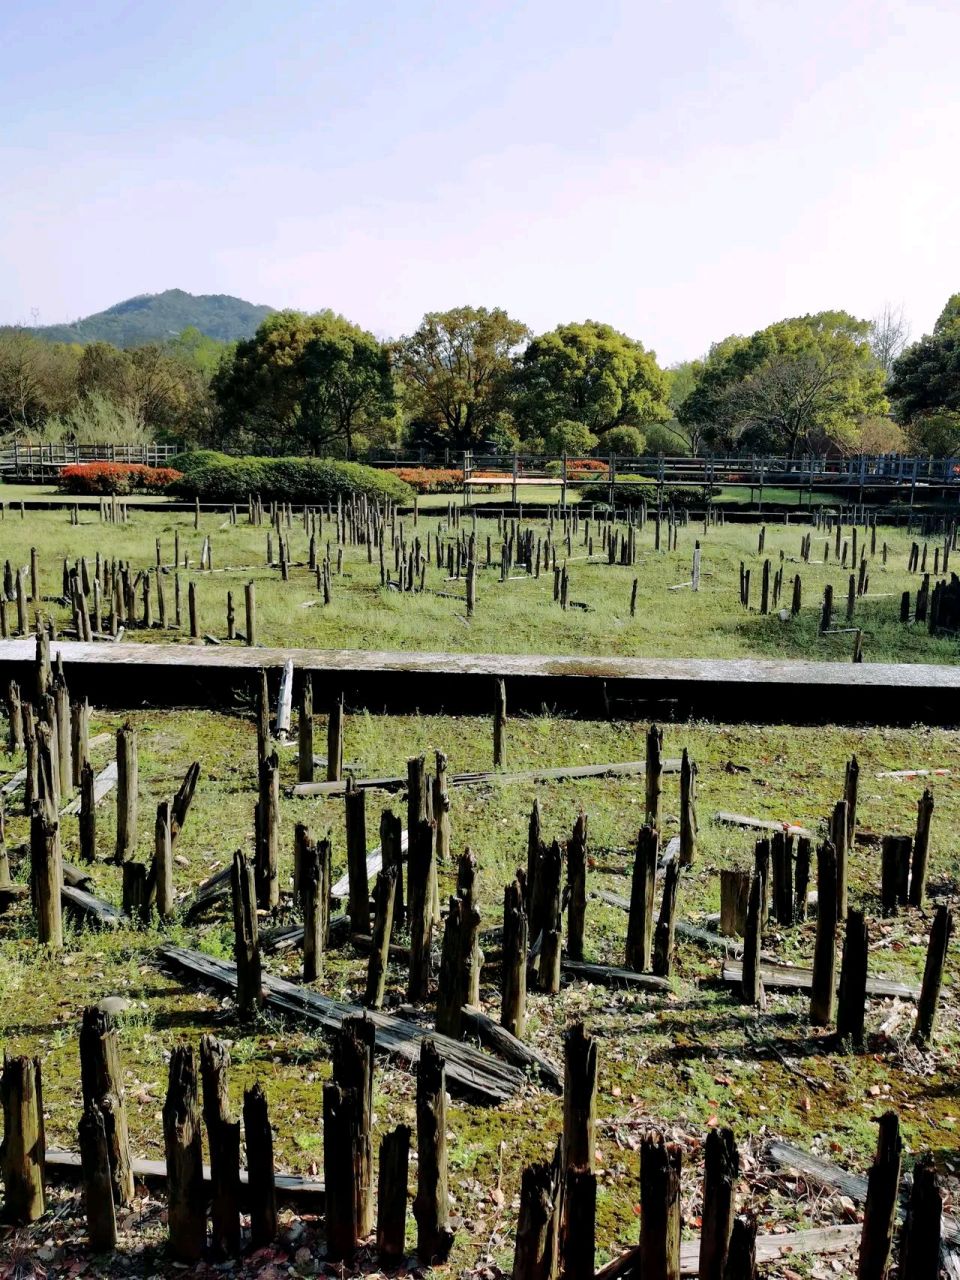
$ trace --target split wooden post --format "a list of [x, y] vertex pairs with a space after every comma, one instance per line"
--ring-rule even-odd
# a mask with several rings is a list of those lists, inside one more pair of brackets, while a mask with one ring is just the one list
[[279, 906], [279, 858], [280, 836], [279, 809], [279, 761], [277, 752], [273, 751], [259, 766], [259, 799], [257, 809], [257, 855], [254, 869], [257, 893], [257, 907], [268, 912]]
[[173, 1049], [170, 1062], [167, 1094], [163, 1109], [163, 1124], [167, 1177], [167, 1205], [170, 1248], [173, 1257], [180, 1262], [195, 1262], [202, 1256], [206, 1241], [206, 1197], [203, 1186], [202, 1137], [196, 1063], [192, 1047], [180, 1045]]
[[758, 1006], [762, 997], [762, 986], [760, 970], [760, 957], [762, 928], [764, 884], [762, 872], [755, 868], [751, 882], [745, 927], [743, 954], [741, 988], [741, 998], [744, 1003]]
[[587, 818], [582, 809], [575, 823], [571, 837], [567, 844], [567, 953], [570, 958], [578, 961], [584, 959], [584, 939], [587, 893], [586, 889], [587, 875]]
[[677, 894], [679, 879], [679, 865], [676, 858], [671, 858], [667, 864], [665, 871], [660, 911], [655, 932], [652, 970], [656, 976], [669, 977], [672, 972]]
[[681, 1150], [678, 1144], [666, 1143], [661, 1132], [650, 1130], [641, 1139], [640, 1182], [641, 1226], [640, 1241], [640, 1275], [658, 1280], [680, 1280], [680, 1196]]
[[639, 832], [633, 868], [626, 945], [626, 965], [639, 972], [649, 971], [652, 957], [654, 927], [653, 918], [656, 871], [659, 852], [659, 834], [651, 825], [645, 825]]
[[418, 1064], [416, 1098], [418, 1165], [414, 1215], [417, 1225], [417, 1254], [422, 1265], [428, 1266], [446, 1259], [453, 1241], [453, 1233], [449, 1226], [448, 1179], [446, 1136], [447, 1126], [445, 1064], [432, 1038], [422, 1042]]
[[157, 912], [160, 919], [165, 921], [172, 918], [175, 908], [172, 849], [171, 822], [171, 801], [164, 800], [158, 803], [155, 825], [155, 849], [153, 869], [153, 878], [155, 883]]
[[906, 905], [908, 901], [912, 839], [908, 836], [887, 835], [883, 837], [881, 848], [881, 902], [882, 912], [884, 916], [897, 915], [900, 905]]
[[412, 1001], [424, 1001], [428, 995], [430, 975], [430, 948], [433, 924], [431, 888], [434, 844], [432, 823], [424, 819], [409, 830], [408, 853], [408, 879], [411, 949], [407, 996]]
[[943, 1200], [935, 1163], [931, 1153], [924, 1153], [917, 1161], [913, 1170], [913, 1178], [905, 1225], [901, 1236], [899, 1265], [901, 1273], [912, 1280], [938, 1280], [940, 1273], [940, 1260], [942, 1232]]
[[840, 1041], [849, 1040], [855, 1048], [863, 1047], [869, 946], [869, 938], [863, 910], [849, 909], [847, 913], [845, 933], [842, 956], [837, 1014], [837, 1036]]
[[504, 897], [501, 1024], [518, 1039], [522, 1039], [525, 1031], [526, 1005], [526, 986], [528, 939], [528, 919], [524, 906], [523, 893], [519, 881], [515, 880], [505, 887]]
[[[55, 805], [48, 789], [44, 788], [43, 793], [35, 804], [30, 826], [30, 878], [39, 942], [56, 949], [62, 948], [63, 942], [61, 893], [63, 880], [63, 869], [60, 838], [60, 829]], [[41, 766], [43, 770], [43, 758], [49, 754], [47, 745], [41, 741]]]
[[514, 1280], [556, 1280], [559, 1263], [560, 1212], [564, 1180], [561, 1162], [556, 1158], [551, 1162], [538, 1162], [525, 1168], [522, 1173], [513, 1270]]
[[251, 1244], [255, 1250], [271, 1243], [276, 1239], [278, 1229], [272, 1130], [269, 1119], [267, 1099], [259, 1082], [244, 1092], [243, 1109], [243, 1125], [247, 1157], [248, 1191], [250, 1206]]
[[493, 765], [494, 769], [504, 768], [506, 764], [506, 743], [507, 709], [505, 681], [498, 678], [495, 684], [493, 731]]
[[351, 1094], [355, 1115], [351, 1118], [349, 1138], [352, 1149], [341, 1167], [346, 1174], [348, 1163], [350, 1176], [347, 1180], [354, 1199], [353, 1217], [360, 1239], [369, 1235], [374, 1226], [372, 1124], [374, 1053], [376, 1030], [373, 1022], [363, 1016], [345, 1017], [334, 1037], [332, 1060], [332, 1081], [347, 1093]]
[[593, 1280], [595, 1273], [595, 1246], [597, 1178], [591, 1169], [568, 1167], [565, 1172], [562, 1196], [562, 1216], [560, 1247], [560, 1270], [565, 1280]]
[[329, 897], [330, 887], [326, 880], [324, 863], [319, 844], [305, 834], [301, 846], [300, 889], [303, 908], [304, 930], [303, 959], [303, 982], [308, 983], [316, 981], [322, 972], [325, 946], [325, 905]]
[[332, 702], [328, 718], [327, 731], [327, 781], [338, 781], [342, 780], [343, 760], [344, 713], [344, 702], [342, 693]]
[[238, 850], [234, 852], [231, 870], [231, 888], [235, 937], [234, 950], [237, 973], [237, 1005], [241, 1016], [246, 1016], [263, 1003], [262, 976], [254, 879], [253, 871], [242, 852]]
[[723, 1280], [757, 1280], [758, 1275], [756, 1257], [757, 1220], [753, 1214], [745, 1213], [739, 1215], [734, 1219]]
[[735, 1214], [735, 1195], [740, 1166], [739, 1157], [733, 1131], [725, 1126], [708, 1131], [704, 1151], [704, 1174], [702, 1219], [699, 1258], [699, 1280], [725, 1280], [725, 1270]]
[[663, 733], [655, 724], [650, 724], [646, 738], [645, 807], [645, 823], [659, 832], [661, 825], [662, 759]]
[[836, 942], [838, 919], [836, 850], [830, 841], [824, 841], [817, 851], [817, 883], [818, 893], [817, 922], [812, 975], [810, 1018], [814, 1025], [829, 1026], [834, 1018], [836, 983]]
[[578, 1022], [566, 1031], [564, 1037], [563, 1148], [565, 1166], [593, 1170], [595, 1162], [597, 1079], [597, 1045], [593, 1037], [586, 1033], [583, 1023]]
[[407, 1125], [400, 1125], [382, 1137], [379, 1154], [377, 1209], [377, 1249], [382, 1266], [396, 1265], [404, 1259], [406, 1251], [406, 1227], [409, 1153], [411, 1132]]
[[78, 1138], [88, 1239], [91, 1250], [96, 1253], [114, 1250], [117, 1243], [116, 1214], [112, 1190], [108, 1142], [104, 1115], [95, 1103], [85, 1107], [78, 1125]]
[[5, 1055], [0, 1083], [4, 1122], [4, 1136], [0, 1151], [0, 1165], [4, 1188], [4, 1209], [6, 1218], [14, 1224], [25, 1225], [40, 1218], [45, 1213], [45, 1141], [40, 1062], [39, 1058]]
[[352, 932], [365, 935], [370, 933], [370, 922], [368, 876], [366, 864], [367, 852], [365, 803], [366, 793], [364, 789], [356, 787], [353, 779], [349, 777], [344, 795], [344, 809], [346, 828], [346, 849], [349, 889], [348, 908]]
[[138, 752], [136, 731], [128, 722], [117, 731], [116, 743], [117, 759], [117, 831], [115, 859], [118, 865], [127, 862], [134, 858], [137, 842], [138, 795]]
[[79, 1039], [79, 1049], [83, 1108], [96, 1106], [103, 1115], [107, 1137], [114, 1203], [121, 1206], [131, 1204], [134, 1196], [134, 1184], [123, 1088], [118, 1038], [109, 1015], [95, 1005], [84, 1010]]
[[364, 1003], [368, 1008], [378, 1009], [382, 1007], [388, 966], [389, 946], [392, 932], [398, 877], [396, 865], [386, 866], [378, 873], [374, 893], [375, 910], [373, 932], [369, 959]]
[[541, 859], [536, 889], [538, 907], [537, 912], [541, 921], [541, 941], [538, 968], [538, 983], [540, 991], [550, 995], [560, 991], [561, 963], [561, 902], [562, 852], [558, 842], [554, 841]]
[[953, 914], [945, 904], [937, 908], [930, 934], [921, 991], [917, 1006], [917, 1015], [912, 1040], [923, 1048], [928, 1045], [933, 1033], [941, 990], [948, 946], [953, 927]]
[[913, 843], [912, 862], [909, 891], [909, 902], [913, 907], [923, 907], [928, 872], [930, 827], [934, 806], [934, 798], [929, 788], [925, 788], [918, 802], [918, 811], [916, 832]]
[[222, 1257], [233, 1257], [239, 1252], [241, 1240], [240, 1225], [240, 1124], [232, 1120], [228, 1088], [229, 1052], [223, 1043], [211, 1035], [204, 1035], [200, 1042], [200, 1072], [202, 1084], [203, 1116], [207, 1131], [211, 1173], [211, 1234], [214, 1253]]
[[880, 1116], [877, 1152], [868, 1177], [868, 1184], [858, 1261], [857, 1280], [884, 1280], [888, 1270], [896, 1219], [901, 1171], [902, 1146], [897, 1115], [891, 1111]]
[[751, 876], [749, 870], [736, 869], [720, 869], [720, 934], [725, 937], [736, 937], [745, 935], [750, 892]]
[[313, 690], [311, 673], [305, 672], [303, 678], [298, 726], [298, 781], [303, 782], [313, 782], [314, 776]]
[[688, 751], [685, 746], [682, 751], [680, 782], [680, 844], [679, 857], [681, 865], [692, 865], [696, 850], [697, 831], [696, 794], [697, 766], [689, 757]]

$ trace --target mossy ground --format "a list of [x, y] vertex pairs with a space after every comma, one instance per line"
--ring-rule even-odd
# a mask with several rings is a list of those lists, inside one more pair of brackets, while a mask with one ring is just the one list
[[[711, 954], [679, 940], [672, 994], [663, 998], [575, 983], [556, 998], [530, 994], [530, 1037], [556, 1060], [562, 1060], [562, 1031], [572, 1020], [583, 1019], [600, 1043], [598, 1245], [601, 1259], [637, 1237], [638, 1137], [647, 1124], [662, 1124], [686, 1143], [684, 1205], [689, 1230], [698, 1216], [699, 1142], [712, 1123], [731, 1124], [749, 1156], [766, 1135], [782, 1135], [861, 1172], [870, 1164], [878, 1112], [891, 1106], [900, 1112], [909, 1156], [932, 1148], [947, 1176], [953, 1171], [958, 1107], [956, 964], [952, 956], [935, 1047], [922, 1054], [908, 1046], [913, 1006], [873, 1000], [868, 1013], [869, 1051], [861, 1055], [835, 1051], [824, 1034], [811, 1032], [804, 997], [770, 992], [765, 1011], [746, 1009], [719, 982], [719, 962]], [[167, 1055], [177, 1039], [211, 1030], [232, 1042], [232, 1096], [259, 1077], [268, 1092], [279, 1165], [296, 1172], [322, 1168], [321, 1084], [330, 1071], [327, 1042], [312, 1029], [267, 1015], [249, 1026], [239, 1023], [230, 1002], [192, 989], [158, 969], [154, 952], [165, 938], [229, 957], [233, 939], [226, 921], [100, 934], [69, 929], [63, 953], [52, 957], [39, 948], [26, 910], [0, 919], [0, 1035], [5, 1050], [41, 1055], [48, 1143], [74, 1147], [80, 1099], [76, 1037], [82, 1007], [107, 994], [123, 994], [134, 1003], [120, 1024], [133, 1145], [140, 1155], [160, 1156]], [[923, 767], [953, 771], [929, 780], [936, 799], [932, 841], [932, 883], [938, 893], [952, 895], [960, 875], [960, 851], [954, 838], [960, 816], [960, 743], [952, 731], [690, 725], [668, 726], [663, 751], [672, 758], [686, 745], [699, 766], [700, 842], [695, 866], [681, 882], [679, 915], [697, 922], [719, 907], [719, 867], [750, 863], [752, 836], [711, 821], [718, 808], [816, 827], [840, 793], [844, 761], [856, 750], [861, 766], [861, 824], [871, 830], [912, 832], [922, 780], [877, 779], [883, 770]], [[177, 888], [185, 896], [238, 847], [252, 849], [256, 735], [250, 719], [198, 711], [134, 713], [140, 748], [140, 858], [151, 854], [154, 803], [173, 792], [191, 759], [203, 764], [196, 798], [178, 845]], [[566, 836], [581, 805], [589, 817], [590, 887], [628, 893], [629, 851], [643, 817], [643, 781], [637, 778], [462, 788], [452, 794], [453, 849], [476, 852], [484, 925], [499, 922], [503, 885], [525, 857], [527, 815], [538, 795], [548, 836]], [[474, 1107], [455, 1099], [449, 1111], [451, 1188], [460, 1225], [452, 1265], [458, 1269], [489, 1260], [509, 1268], [520, 1173], [525, 1164], [548, 1155], [561, 1127], [560, 1100], [530, 1082], [517, 1098], [499, 1108]], [[347, 718], [345, 757], [368, 776], [403, 774], [408, 755], [444, 749], [453, 772], [488, 767], [490, 747], [487, 723], [466, 719], [357, 716]], [[508, 726], [511, 767], [643, 758], [644, 725], [520, 718]], [[852, 861], [852, 897], [870, 916], [872, 973], [916, 983], [921, 973], [931, 909], [878, 919], [879, 852], [858, 845]], [[344, 866], [342, 800], [283, 798], [282, 884], [288, 885], [294, 822], [333, 832], [336, 873]], [[378, 1058], [376, 1133], [413, 1118], [413, 1077]], [[760, 1209], [762, 1226], [810, 1220], [811, 1204], [792, 1204], [783, 1186], [752, 1167], [742, 1190]], [[587, 958], [622, 964], [626, 916], [593, 900], [588, 907]], [[329, 954], [319, 989], [339, 999], [355, 999], [362, 988], [366, 962], [348, 947]], [[784, 958], [810, 960], [814, 926], [769, 932], [764, 945]], [[8, 807], [7, 845], [22, 877], [27, 826], [14, 800]], [[101, 858], [112, 854], [115, 820], [112, 796], [97, 813]], [[119, 872], [104, 859], [92, 871], [100, 896], [119, 901]], [[668, 775], [664, 787], [665, 837], [676, 832], [678, 779]], [[368, 832], [374, 832], [382, 805], [403, 806], [402, 796], [367, 795]], [[76, 819], [63, 819], [64, 856], [77, 861]], [[500, 1009], [494, 974], [488, 971], [482, 995], [493, 1017]], [[405, 974], [391, 965], [388, 1001], [403, 1000]], [[297, 956], [270, 959], [270, 971], [296, 976]], [[283, 783], [295, 781], [295, 750], [281, 750]], [[119, 718], [95, 713], [91, 732], [116, 729]], [[104, 746], [95, 762], [105, 764], [113, 748]], [[749, 772], [727, 772], [726, 763], [748, 766]]]

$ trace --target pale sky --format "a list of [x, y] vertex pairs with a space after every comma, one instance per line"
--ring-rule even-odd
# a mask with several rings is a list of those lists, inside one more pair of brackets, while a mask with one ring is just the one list
[[425, 311], [465, 304], [501, 306], [537, 331], [586, 317], [611, 323], [655, 350], [663, 363], [700, 354], [715, 340], [809, 311], [840, 307], [869, 318], [887, 301], [904, 304], [915, 336], [930, 329], [947, 296], [960, 286], [960, 0], [428, 0], [164, 0], [1, 0], [0, 28], [0, 322], [51, 323], [77, 318], [137, 293], [175, 287], [307, 310], [329, 307], [385, 337], [412, 331]]

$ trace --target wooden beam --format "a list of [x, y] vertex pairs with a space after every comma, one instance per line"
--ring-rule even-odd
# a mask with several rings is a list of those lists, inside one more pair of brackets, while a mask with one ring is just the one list
[[[812, 969], [804, 966], [792, 966], [770, 961], [761, 963], [761, 979], [764, 987], [803, 991], [810, 991], [812, 987]], [[892, 997], [908, 1000], [916, 1000], [919, 995], [919, 987], [879, 978], [868, 978], [866, 988], [867, 996]], [[742, 961], [730, 958], [724, 963], [722, 973], [723, 981], [732, 985], [742, 981]]]

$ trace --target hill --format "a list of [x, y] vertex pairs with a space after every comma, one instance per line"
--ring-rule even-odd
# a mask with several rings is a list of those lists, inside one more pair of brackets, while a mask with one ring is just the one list
[[180, 289], [170, 289], [158, 294], [138, 295], [73, 323], [37, 327], [31, 331], [36, 337], [55, 342], [72, 343], [107, 342], [120, 347], [129, 347], [153, 341], [164, 341], [192, 326], [207, 336], [222, 341], [232, 341], [252, 336], [261, 321], [275, 309], [265, 305], [256, 305], [228, 295], [193, 295]]

